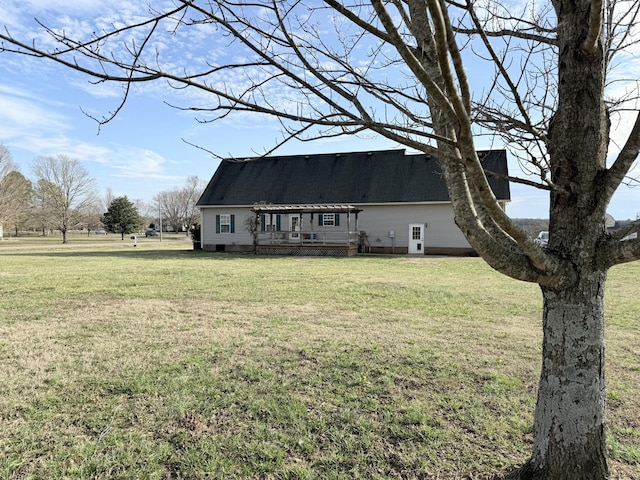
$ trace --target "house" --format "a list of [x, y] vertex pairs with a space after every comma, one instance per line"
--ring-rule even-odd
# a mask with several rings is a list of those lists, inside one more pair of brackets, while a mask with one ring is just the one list
[[[436, 159], [424, 154], [407, 154], [404, 149], [378, 151], [328, 154], [281, 156], [223, 160], [197, 203], [201, 211], [201, 240], [203, 249], [213, 251], [255, 251], [261, 254], [314, 255], [351, 255], [358, 252], [407, 254], [469, 254], [474, 252], [454, 222], [454, 217], [446, 186]], [[490, 183], [496, 197], [503, 206], [510, 200], [506, 153], [503, 149], [479, 152], [484, 168], [498, 174]]]

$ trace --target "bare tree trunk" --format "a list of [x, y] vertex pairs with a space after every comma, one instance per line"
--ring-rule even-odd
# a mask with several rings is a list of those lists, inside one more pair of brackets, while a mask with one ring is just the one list
[[568, 266], [567, 273], [555, 286], [542, 286], [543, 300], [543, 358], [534, 423], [534, 443], [532, 455], [521, 474], [522, 479], [585, 480], [603, 480], [608, 478], [605, 435], [604, 298], [606, 267], [598, 265], [596, 253], [604, 233], [604, 219], [607, 205], [603, 195], [598, 195], [606, 165], [606, 154], [609, 141], [609, 117], [603, 93], [606, 67], [606, 56], [601, 41], [586, 49], [584, 41], [589, 33], [591, 9], [598, 5], [587, 1], [558, 0], [554, 6], [563, 19], [558, 25], [558, 106], [550, 123], [548, 131], [551, 177], [557, 187], [550, 195], [550, 237], [548, 253], [561, 259]]
[[583, 479], [595, 480], [608, 478], [606, 455], [604, 416], [605, 400], [604, 335], [603, 297], [606, 273], [599, 271], [583, 272], [577, 285], [559, 290], [542, 288], [544, 300], [543, 321], [543, 359], [535, 417], [533, 454], [520, 477], [524, 479], [552, 479], [556, 480]]

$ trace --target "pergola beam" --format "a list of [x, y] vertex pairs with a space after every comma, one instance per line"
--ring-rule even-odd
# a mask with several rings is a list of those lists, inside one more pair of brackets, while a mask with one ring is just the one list
[[251, 208], [253, 212], [265, 214], [282, 213], [307, 213], [311, 214], [316, 213], [358, 213], [363, 210], [352, 205], [342, 204], [311, 204], [309, 205], [255, 205]]

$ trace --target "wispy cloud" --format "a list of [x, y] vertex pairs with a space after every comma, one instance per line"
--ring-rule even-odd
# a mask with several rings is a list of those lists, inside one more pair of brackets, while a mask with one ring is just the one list
[[36, 152], [40, 150], [38, 139], [43, 138], [45, 133], [61, 132], [67, 129], [67, 119], [55, 111], [46, 109], [42, 106], [43, 102], [38, 102], [36, 97], [25, 91], [8, 86], [0, 84], [0, 110], [2, 114], [0, 118], [0, 130], [4, 139], [16, 143], [22, 148], [28, 151]]
[[150, 150], [115, 144], [107, 145], [102, 143], [79, 140], [73, 124], [73, 120], [57, 112], [57, 103], [51, 103], [28, 92], [9, 86], [0, 84], [0, 122], [0, 130], [4, 142], [10, 147], [19, 148], [36, 156], [64, 154], [88, 163], [98, 164], [111, 177], [172, 179], [176, 176], [166, 174], [167, 160], [161, 155]]
[[33, 13], [45, 11], [59, 11], [57, 12], [81, 11], [85, 12], [102, 8], [105, 6], [120, 4], [120, 0], [115, 1], [113, 0], [24, 0], [22, 3], [26, 11]]
[[111, 175], [114, 177], [123, 177], [129, 179], [146, 179], [150, 180], [159, 179], [165, 180], [170, 179], [179, 179], [183, 177], [168, 174], [165, 167], [168, 162], [166, 158], [156, 152], [147, 149], [139, 148], [131, 148], [115, 147], [115, 149], [109, 152], [109, 156], [102, 156], [94, 158], [96, 161], [109, 167], [112, 171]]

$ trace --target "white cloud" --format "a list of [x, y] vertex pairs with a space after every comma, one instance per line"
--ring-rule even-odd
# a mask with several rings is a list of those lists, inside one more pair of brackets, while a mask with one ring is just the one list
[[6, 4], [0, 4], [0, 18], [2, 18], [2, 24], [8, 27], [13, 27], [19, 25], [22, 14], [22, 10], [18, 7], [17, 3], [10, 2]]
[[103, 155], [94, 159], [95, 161], [109, 166], [113, 171], [112, 176], [117, 177], [144, 179], [164, 179], [168, 177], [174, 178], [174, 176], [166, 174], [165, 165], [167, 161], [163, 156], [151, 150], [138, 148], [129, 148], [116, 147], [115, 151], [110, 151], [108, 155]]
[[98, 98], [112, 98], [123, 99], [125, 88], [122, 84], [105, 82], [99, 83], [91, 82], [89, 77], [81, 76], [69, 81], [69, 85], [79, 89], [92, 96]]
[[[117, 9], [121, 5], [127, 3], [120, 0], [28, 0], [20, 2], [23, 7], [23, 11], [28, 12], [32, 16], [44, 12], [84, 13], [113, 9]], [[15, 4], [19, 2], [9, 2]]]
[[157, 178], [165, 180], [179, 178], [166, 173], [167, 161], [162, 155], [147, 149], [115, 144], [107, 144], [82, 140], [75, 131], [74, 120], [56, 112], [58, 105], [47, 101], [17, 88], [0, 84], [0, 111], [4, 112], [0, 117], [0, 130], [3, 142], [10, 148], [19, 148], [35, 156], [64, 154], [83, 162], [96, 164], [109, 177], [116, 178], [141, 179]]
[[38, 151], [38, 139], [46, 132], [59, 132], [65, 130], [67, 120], [61, 115], [45, 108], [31, 95], [21, 90], [0, 84], [0, 109], [3, 113], [0, 117], [0, 128], [3, 138], [11, 141], [21, 143], [20, 147], [30, 151]]

